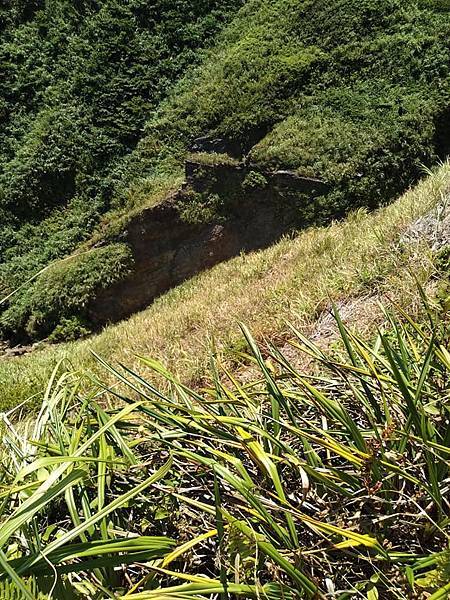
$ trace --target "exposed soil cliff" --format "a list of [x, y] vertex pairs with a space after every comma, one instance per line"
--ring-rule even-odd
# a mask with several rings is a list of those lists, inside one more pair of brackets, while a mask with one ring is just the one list
[[[148, 305], [154, 298], [203, 270], [243, 252], [247, 252], [268, 246], [298, 225], [299, 210], [325, 190], [325, 184], [317, 180], [303, 178], [286, 171], [261, 174], [248, 178], [249, 173], [256, 173], [243, 164], [207, 164], [190, 159], [186, 164], [186, 182], [182, 188], [157, 206], [144, 210], [128, 224], [124, 240], [131, 248], [135, 265], [133, 272], [123, 280], [106, 289], [100, 291], [88, 307], [88, 319], [97, 326], [124, 318]], [[210, 197], [217, 198], [220, 205], [215, 212], [196, 222], [189, 218], [197, 200], [202, 208]], [[250, 179], [250, 189], [245, 189], [245, 181]]]

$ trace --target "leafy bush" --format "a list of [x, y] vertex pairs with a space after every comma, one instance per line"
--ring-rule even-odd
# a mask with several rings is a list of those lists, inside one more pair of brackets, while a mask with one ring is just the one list
[[431, 8], [440, 11], [450, 11], [450, 1], [448, 0], [421, 0], [420, 4], [425, 7], [427, 8]]
[[178, 207], [181, 219], [188, 223], [195, 225], [216, 221], [220, 222], [225, 218], [220, 215], [224, 212], [225, 204], [225, 199], [216, 193], [207, 192], [197, 192], [190, 190], [183, 195], [183, 201], [179, 203]]
[[[79, 399], [79, 376], [68, 372], [55, 373], [53, 393], [47, 394], [29, 441], [6, 422], [6, 467], [0, 476], [4, 494], [0, 515], [0, 569], [17, 586], [32, 579], [36, 585], [56, 584], [59, 597], [108, 597], [132, 599], [237, 597], [248, 598], [325, 598], [328, 593], [341, 600], [360, 595], [370, 598], [426, 597], [439, 600], [447, 595], [449, 515], [448, 492], [450, 433], [448, 379], [450, 371], [448, 314], [425, 304], [422, 322], [414, 321], [400, 309], [397, 316], [386, 310], [386, 328], [372, 342], [352, 333], [334, 313], [342, 344], [326, 352], [293, 328], [288, 354], [270, 346], [260, 349], [244, 326], [242, 330], [250, 353], [240, 352], [241, 363], [254, 373], [255, 381], [239, 382], [233, 374], [213, 363], [212, 385], [201, 392], [180, 384], [158, 362], [142, 359], [171, 384], [169, 394], [125, 367], [118, 369], [99, 360], [122, 386], [104, 389], [101, 404], [97, 388]], [[307, 373], [297, 369], [294, 351], [303, 352], [312, 363]], [[103, 409], [115, 398], [115, 409]]]
[[127, 155], [135, 146], [140, 137], [145, 121], [187, 66], [198, 60], [196, 51], [221, 28], [228, 15], [240, 5], [240, 0], [217, 3], [203, 0], [192, 6], [180, 0], [173, 2], [161, 0], [150, 5], [142, 0], [133, 0], [125, 4], [112, 0], [74, 5], [59, 0], [51, 5], [42, 5], [25, 22], [13, 20], [4, 32], [0, 52], [5, 75], [1, 88], [5, 126], [0, 136], [2, 143], [0, 153], [0, 205], [5, 203], [15, 221], [30, 220], [30, 208], [38, 215], [48, 213], [49, 202], [58, 205], [75, 196], [102, 197], [106, 202], [111, 191], [102, 181], [118, 160]]
[[60, 339], [64, 332], [73, 337], [75, 333], [86, 334], [88, 330], [83, 319], [90, 300], [96, 291], [107, 287], [123, 278], [131, 270], [133, 261], [130, 249], [127, 245], [118, 243], [88, 251], [52, 265], [48, 268], [30, 285], [17, 292], [17, 298], [0, 316], [0, 326], [5, 335], [22, 335], [32, 339], [52, 334], [52, 340]]
[[247, 173], [242, 185], [244, 191], [251, 192], [256, 190], [265, 188], [268, 184], [266, 177], [262, 173], [252, 170]]
[[58, 324], [49, 336], [47, 341], [54, 343], [54, 342], [73, 341], [91, 334], [90, 324], [86, 320], [81, 318], [78, 316], [73, 316], [68, 318], [64, 317], [61, 317]]

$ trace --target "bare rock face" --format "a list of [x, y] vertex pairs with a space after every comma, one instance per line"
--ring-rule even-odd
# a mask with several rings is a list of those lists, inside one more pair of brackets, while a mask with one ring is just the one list
[[[189, 160], [186, 164], [186, 181], [182, 188], [168, 197], [160, 204], [145, 210], [131, 220], [124, 235], [120, 239], [129, 245], [133, 253], [135, 268], [124, 280], [100, 291], [88, 307], [87, 318], [97, 327], [122, 319], [145, 307], [158, 296], [196, 274], [238, 254], [267, 247], [298, 225], [298, 216], [302, 209], [306, 214], [314, 202], [314, 198], [327, 190], [326, 184], [318, 180], [305, 178], [288, 171], [260, 172], [258, 181], [262, 180], [264, 185], [249, 189], [245, 182], [248, 174], [255, 172], [243, 163], [229, 162], [214, 164]], [[220, 198], [225, 208], [204, 221], [189, 220], [183, 210], [196, 195], [200, 197], [200, 204], [208, 201], [212, 194]]]
[[0, 359], [6, 359], [18, 357], [31, 352], [36, 349], [39, 345], [38, 343], [31, 345], [21, 345], [11, 346], [6, 342], [0, 340]]
[[422, 241], [426, 241], [430, 246], [433, 252], [437, 252], [446, 247], [450, 247], [450, 195], [442, 199], [442, 202], [428, 213], [419, 218], [406, 229], [400, 239], [400, 244], [417, 245]]
[[270, 203], [261, 203], [255, 200], [243, 203], [238, 217], [233, 217], [226, 221], [194, 224], [183, 221], [179, 211], [180, 191], [161, 204], [143, 211], [129, 223], [124, 241], [130, 245], [134, 256], [135, 267], [132, 273], [119, 283], [99, 292], [88, 308], [88, 316], [94, 325], [98, 326], [124, 318], [145, 307], [158, 296], [196, 274], [238, 254], [266, 247], [278, 239], [289, 229], [289, 225], [280, 214], [280, 207]]

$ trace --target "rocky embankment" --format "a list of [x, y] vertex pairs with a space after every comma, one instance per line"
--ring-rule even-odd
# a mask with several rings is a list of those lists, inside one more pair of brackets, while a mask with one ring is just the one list
[[43, 343], [40, 342], [28, 345], [12, 345], [5, 341], [0, 340], [0, 359], [5, 358], [3, 359], [18, 357], [31, 352]]
[[[254, 166], [221, 154], [191, 157], [185, 164], [186, 179], [181, 189], [167, 197], [162, 203], [143, 211], [131, 220], [122, 239], [130, 246], [133, 254], [135, 267], [132, 273], [119, 283], [99, 292], [88, 308], [88, 319], [97, 326], [120, 320], [145, 307], [158, 296], [196, 274], [236, 255], [267, 247], [288, 232], [299, 226], [299, 215], [313, 213], [314, 199], [327, 191], [327, 185], [320, 180], [303, 177], [286, 170], [268, 172], [256, 171]], [[209, 152], [217, 150], [218, 146], [207, 140], [202, 146]], [[214, 207], [209, 212], [205, 210], [211, 203]]]

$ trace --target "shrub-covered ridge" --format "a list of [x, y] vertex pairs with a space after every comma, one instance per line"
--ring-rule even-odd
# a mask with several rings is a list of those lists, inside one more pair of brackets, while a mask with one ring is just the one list
[[356, 204], [374, 205], [396, 195], [418, 175], [420, 164], [433, 162], [448, 151], [449, 72], [450, 60], [448, 37], [450, 13], [435, 10], [432, 4], [391, 0], [337, 0], [333, 2], [285, 0], [270, 3], [256, 0], [247, 3], [223, 34], [217, 50], [192, 76], [185, 79], [157, 118], [148, 123], [148, 139], [142, 142], [142, 154], [148, 161], [159, 138], [173, 146], [180, 138], [188, 145], [196, 135], [209, 134], [227, 137], [249, 154], [248, 160], [259, 166], [291, 168], [305, 175], [320, 177], [333, 184], [334, 191], [323, 206], [334, 214]]
[[[5, 227], [1, 230], [0, 289], [9, 292], [54, 259], [72, 251], [103, 220], [103, 228], [112, 219], [146, 204], [156, 191], [175, 183], [190, 149], [212, 149], [212, 139], [239, 156], [255, 174], [282, 168], [325, 181], [330, 191], [314, 201], [316, 220], [324, 222], [358, 206], [373, 207], [394, 197], [420, 176], [423, 164], [430, 165], [447, 155], [449, 146], [450, 14], [445, 2], [385, 0], [313, 0], [249, 0], [243, 4], [233, 1], [220, 8], [211, 2], [190, 8], [181, 2], [176, 18], [164, 3], [152, 8], [137, 1], [127, 6], [107, 2], [72, 12], [66, 7], [49, 15], [39, 6], [11, 19], [5, 27], [7, 77], [4, 90], [8, 120], [0, 177]], [[80, 61], [67, 83], [43, 84], [47, 66], [36, 60], [31, 73], [43, 88], [33, 96], [28, 64], [19, 63], [15, 72], [8, 59], [29, 40], [40, 56], [53, 56], [63, 24], [66, 30], [80, 26], [54, 76], [65, 74], [69, 63]], [[215, 207], [226, 213], [226, 192], [223, 198], [207, 198], [206, 212], [197, 206], [186, 214], [215, 216]], [[34, 225], [19, 226], [21, 208], [34, 210], [32, 204], [47, 217]], [[193, 50], [200, 44], [200, 32], [218, 33], [213, 48], [200, 55]], [[86, 92], [92, 89], [92, 105], [86, 105]], [[246, 190], [242, 190], [238, 202], [245, 202]], [[29, 112], [16, 109], [23, 101]], [[101, 217], [114, 206], [117, 213]], [[158, 34], [149, 40], [148, 27]], [[93, 31], [102, 31], [97, 42]], [[170, 16], [170, 23], [156, 18]], [[150, 69], [148, 51], [154, 60]]]
[[132, 269], [133, 259], [130, 250], [126, 244], [117, 243], [93, 249], [53, 264], [44, 270], [31, 284], [17, 290], [15, 297], [9, 308], [0, 315], [0, 332], [6, 337], [13, 338], [18, 329], [31, 338], [37, 337], [50, 336], [50, 341], [59, 341], [65, 339], [73, 339], [89, 333], [91, 325], [86, 319], [87, 305], [95, 292], [120, 280]]
[[241, 4], [240, 0], [221, 2], [201, 0], [194, 3], [160, 0], [150, 3], [145, 1], [89, 0], [73, 3], [62, 0], [36, 1], [9, 0], [0, 7], [0, 60], [2, 75], [0, 86], [0, 294], [13, 289], [51, 261], [68, 253], [89, 236], [103, 213], [111, 207], [115, 179], [119, 178], [121, 160], [132, 151], [141, 136], [145, 122], [184, 71], [199, 59], [198, 51], [219, 31], [230, 16]]

